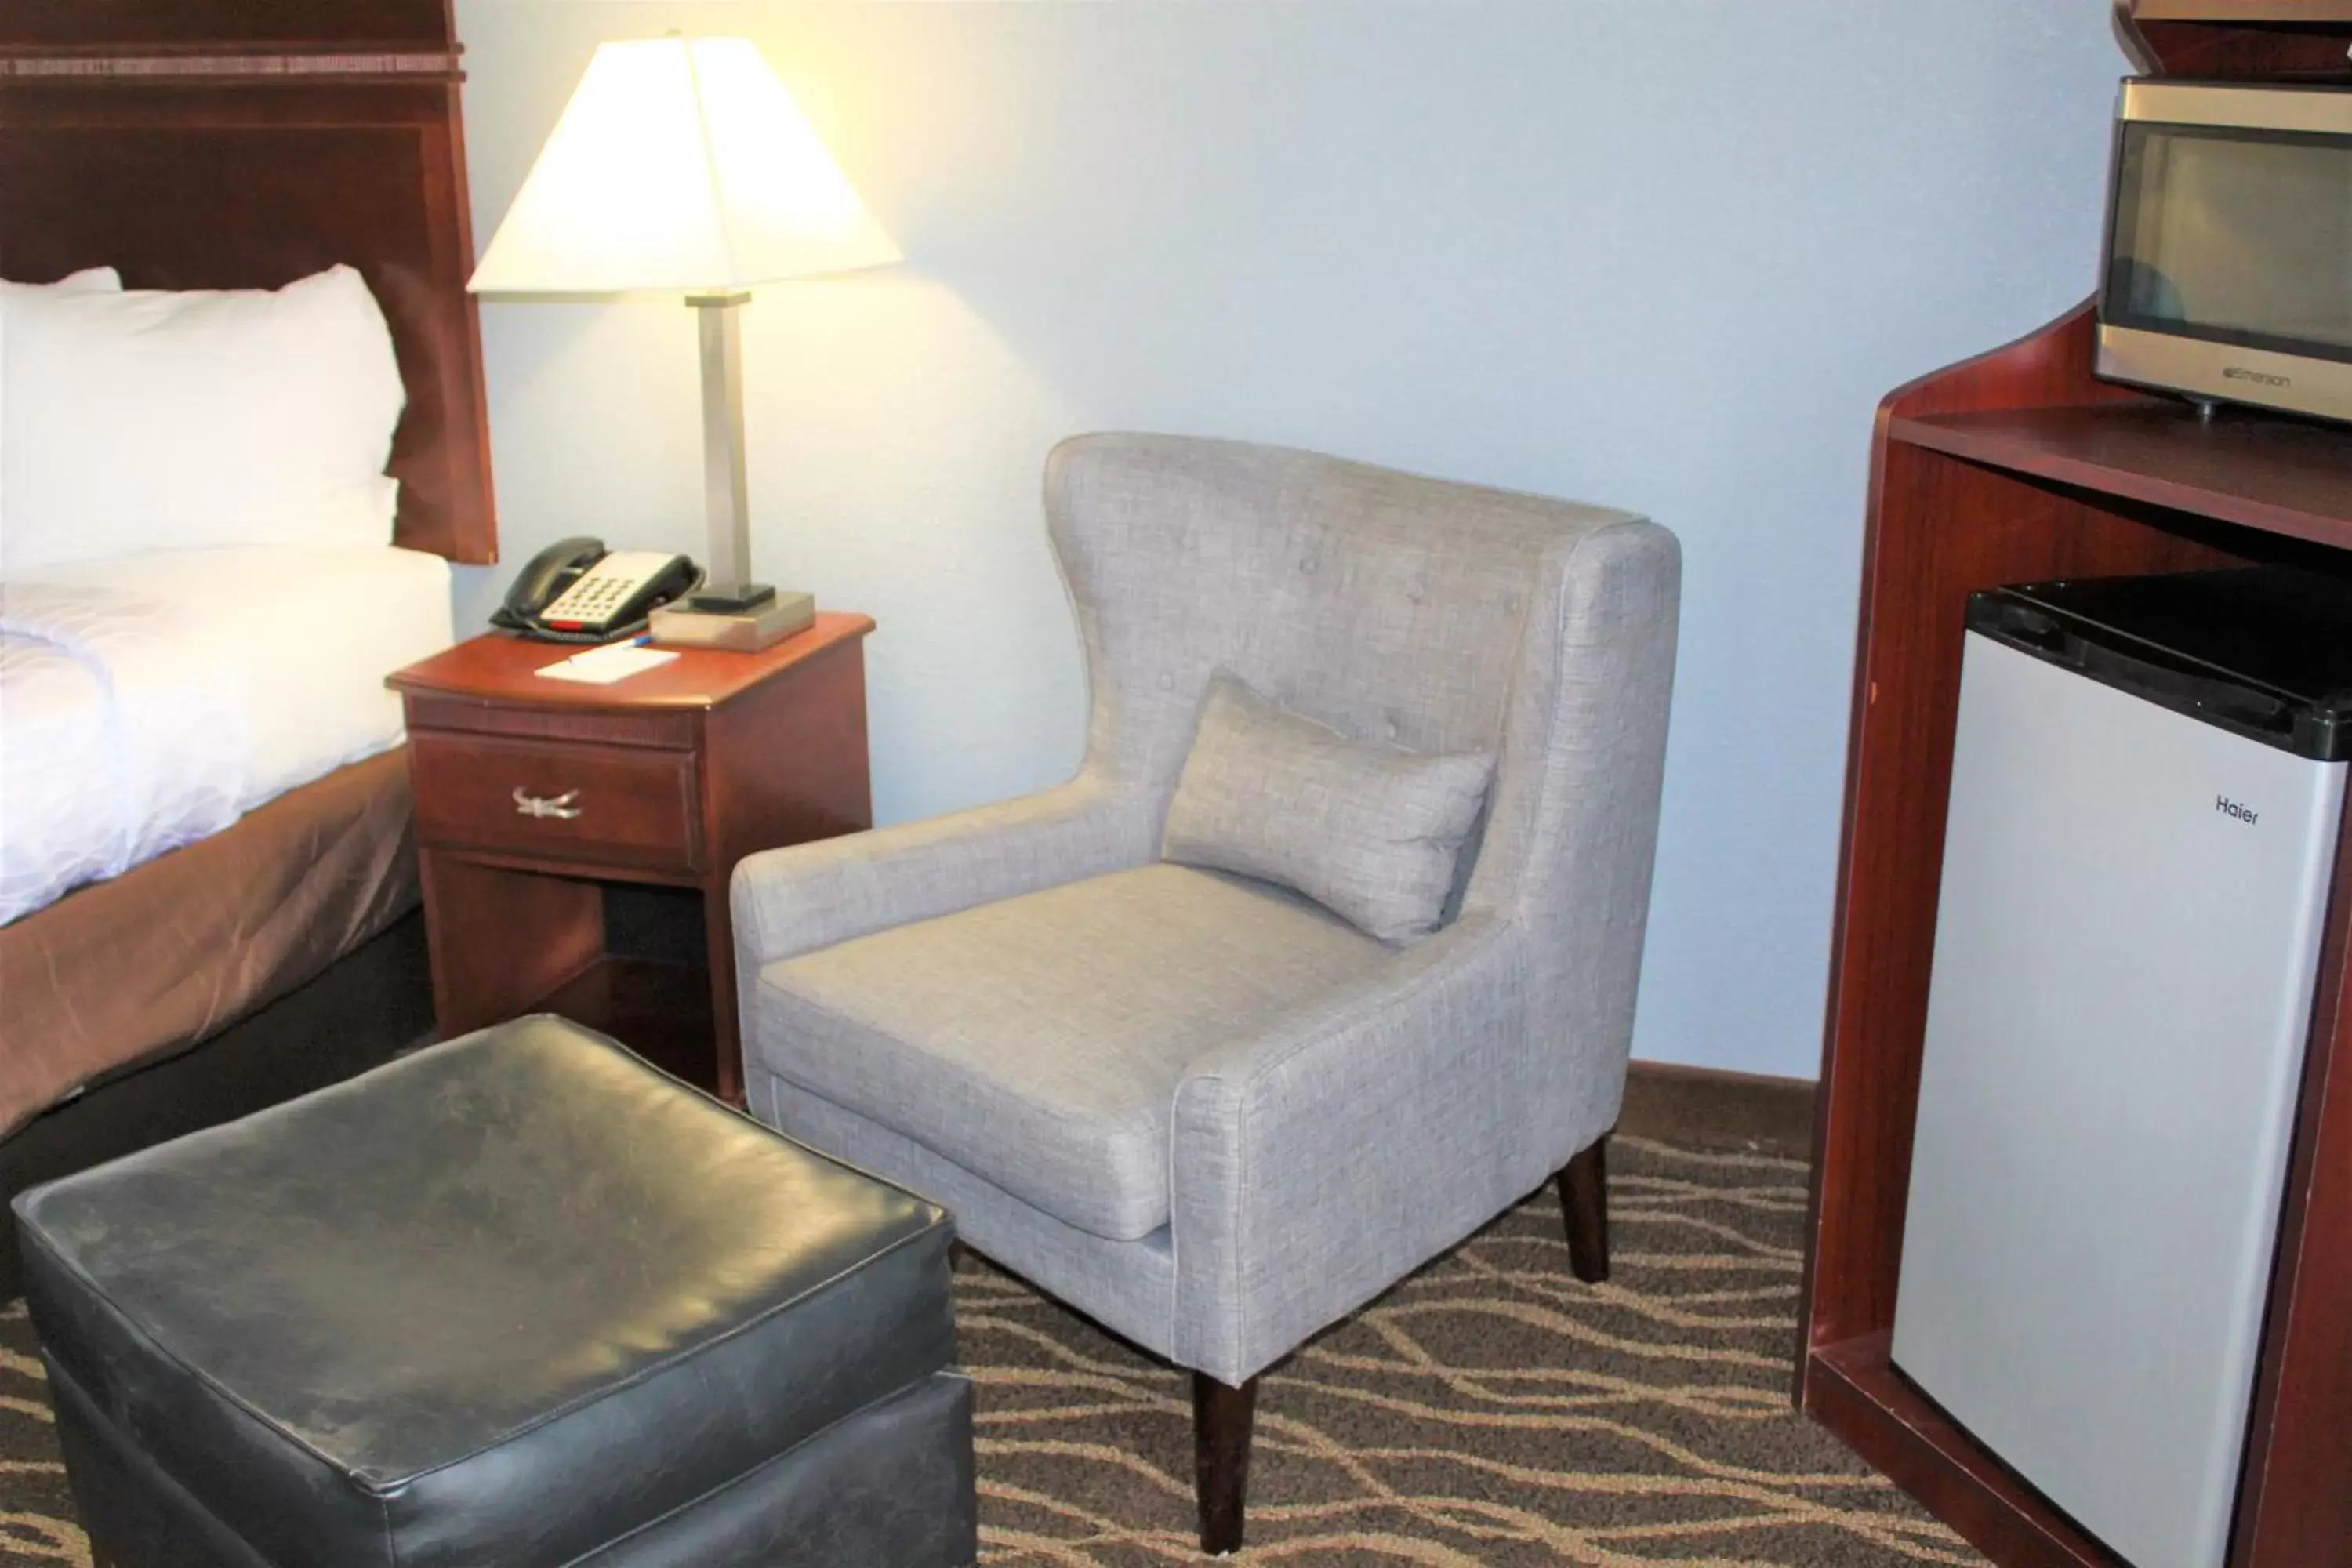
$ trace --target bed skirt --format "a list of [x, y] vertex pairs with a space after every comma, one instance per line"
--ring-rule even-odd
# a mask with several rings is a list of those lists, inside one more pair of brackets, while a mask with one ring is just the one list
[[404, 748], [346, 766], [262, 805], [216, 835], [164, 854], [110, 880], [82, 888], [0, 930], [0, 1135], [13, 1134], [48, 1108], [207, 1040], [317, 977], [418, 907], [419, 895]]

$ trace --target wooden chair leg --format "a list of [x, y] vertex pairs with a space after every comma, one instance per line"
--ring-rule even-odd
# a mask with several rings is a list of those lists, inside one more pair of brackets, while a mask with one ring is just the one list
[[1572, 1272], [1578, 1279], [1591, 1284], [1605, 1281], [1610, 1275], [1605, 1148], [1608, 1141], [1605, 1134], [1572, 1158], [1557, 1176]]
[[1257, 1380], [1254, 1377], [1236, 1389], [1203, 1373], [1192, 1373], [1192, 1397], [1195, 1425], [1196, 1485], [1200, 1541], [1203, 1552], [1223, 1557], [1239, 1550], [1243, 1539], [1246, 1487]]

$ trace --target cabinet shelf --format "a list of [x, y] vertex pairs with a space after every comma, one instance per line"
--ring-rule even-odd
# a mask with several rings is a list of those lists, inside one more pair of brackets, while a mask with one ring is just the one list
[[2172, 21], [2235, 25], [2274, 24], [2314, 26], [2330, 24], [2352, 24], [2352, 0], [2138, 0], [2133, 14], [2141, 23]]
[[2013, 473], [2336, 547], [2352, 546], [2352, 432], [2246, 411], [2225, 411], [2208, 422], [2184, 405], [2150, 401], [1921, 415], [1890, 419], [1888, 437]]

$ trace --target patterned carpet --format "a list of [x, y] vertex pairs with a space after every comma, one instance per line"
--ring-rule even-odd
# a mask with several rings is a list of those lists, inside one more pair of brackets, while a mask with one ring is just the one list
[[[1268, 1373], [1261, 1388], [1245, 1562], [1484, 1568], [1578, 1563], [1607, 1568], [1890, 1568], [1984, 1561], [1786, 1405], [1805, 1195], [1801, 1163], [1620, 1137], [1612, 1146], [1615, 1279], [1596, 1289], [1569, 1275], [1556, 1201], [1547, 1190]], [[1114, 1568], [1198, 1560], [1192, 1535], [1190, 1403], [1186, 1381], [1002, 1274], [982, 1268], [958, 1277], [963, 1359], [978, 1384], [983, 1562], [992, 1568]], [[30, 1328], [18, 1303], [0, 1315], [0, 1564], [90, 1563], [58, 1465]]]

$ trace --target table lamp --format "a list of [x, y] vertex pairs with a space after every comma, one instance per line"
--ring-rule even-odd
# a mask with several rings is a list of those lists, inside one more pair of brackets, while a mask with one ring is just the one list
[[807, 595], [785, 595], [754, 580], [751, 562], [739, 313], [754, 284], [895, 263], [901, 254], [866, 209], [775, 74], [750, 39], [669, 37], [600, 44], [468, 283], [473, 292], [593, 297], [653, 291], [681, 293], [698, 314], [709, 573], [705, 587], [656, 629], [660, 639], [759, 647], [806, 625], [813, 609]]

